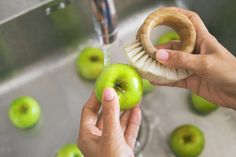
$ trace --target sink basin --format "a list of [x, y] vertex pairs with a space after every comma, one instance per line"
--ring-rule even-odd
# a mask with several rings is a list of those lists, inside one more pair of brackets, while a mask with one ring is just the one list
[[[68, 41], [59, 41], [53, 36], [56, 31], [49, 34], [48, 39], [56, 39], [51, 43], [55, 45], [48, 44], [46, 48], [42, 48], [43, 40], [51, 41], [43, 37], [34, 42], [30, 42], [36, 46], [35, 48], [24, 43], [34, 35], [26, 34], [22, 38], [17, 35], [18, 39], [13, 40], [9, 40], [11, 35], [6, 34], [6, 30], [14, 30], [12, 24], [29, 19], [47, 7], [43, 7], [30, 14], [5, 24], [0, 27], [0, 35], [4, 35], [4, 42], [9, 41], [8, 45], [13, 45], [12, 55], [23, 51], [17, 49], [19, 45], [13, 43], [24, 37], [22, 50], [32, 50], [32, 56], [27, 56], [28, 63], [24, 64], [22, 62], [20, 70], [16, 68], [18, 61], [16, 60], [12, 61], [14, 66], [13, 68], [14, 73], [5, 78], [0, 85], [0, 156], [7, 157], [17, 156], [18, 157], [48, 157], [55, 156], [56, 151], [64, 144], [72, 143], [76, 143], [80, 119], [81, 109], [91, 93], [94, 87], [94, 83], [85, 81], [77, 75], [75, 67], [75, 60], [81, 49], [87, 46], [99, 46], [95, 37], [91, 35], [90, 28], [80, 27], [88, 30], [88, 34], [79, 33], [82, 37], [78, 40], [73, 39], [73, 43]], [[211, 156], [218, 157], [231, 157], [235, 155], [236, 151], [235, 147], [236, 143], [236, 113], [229, 109], [221, 108], [208, 116], [200, 116], [192, 112], [189, 108], [189, 91], [182, 89], [166, 87], [157, 87], [155, 91], [144, 96], [141, 106], [145, 119], [143, 122], [139, 139], [141, 143], [142, 147], [137, 156], [153, 157], [155, 156], [172, 157], [173, 155], [169, 149], [168, 144], [168, 138], [172, 130], [181, 124], [190, 123], [197, 125], [204, 131], [206, 140], [206, 146], [201, 157], [207, 157]], [[192, 1], [182, 3], [178, 2], [163, 3], [150, 1], [149, 7], [142, 8], [141, 11], [137, 11], [139, 7], [129, 12], [128, 16], [121, 13], [120, 9], [118, 11], [122, 19], [119, 24], [118, 29], [118, 38], [111, 48], [111, 63], [127, 63], [123, 45], [133, 40], [136, 32], [139, 26], [147, 15], [154, 9], [161, 6], [171, 4], [192, 7], [194, 2]], [[8, 118], [8, 113], [9, 105], [13, 99], [23, 95], [27, 95], [32, 96], [40, 102], [42, 110], [42, 118], [37, 126], [28, 130], [21, 130], [14, 127], [10, 122]], [[38, 19], [44, 21], [43, 28], [40, 32], [47, 33], [50, 27], [50, 22], [44, 19]], [[215, 32], [220, 39], [224, 41], [225, 37]], [[44, 54], [37, 54], [44, 50]], [[12, 29], [5, 28], [10, 25]], [[10, 65], [4, 64], [4, 68]], [[235, 47], [229, 46], [231, 50]], [[143, 1], [138, 1], [141, 5]], [[123, 8], [119, 5], [118, 8]], [[50, 51], [50, 54], [45, 53]], [[206, 19], [210, 17], [203, 17]], [[20, 29], [24, 28], [19, 26]], [[25, 61], [23, 57], [22, 61]]]

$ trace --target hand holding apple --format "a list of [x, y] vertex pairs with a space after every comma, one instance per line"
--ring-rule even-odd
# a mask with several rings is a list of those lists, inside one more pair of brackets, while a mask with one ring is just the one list
[[141, 100], [143, 92], [142, 85], [142, 81], [139, 75], [131, 66], [124, 64], [112, 64], [103, 71], [96, 81], [96, 88], [95, 90], [97, 98], [101, 103], [102, 101], [102, 93], [105, 88], [109, 87], [113, 88], [116, 92], [118, 96], [121, 110], [129, 109], [132, 108], [138, 104]]
[[[100, 105], [94, 93], [92, 95], [85, 105], [84, 105], [81, 117], [80, 129], [78, 141], [78, 145], [80, 149], [86, 157], [134, 157], [134, 148], [141, 120], [141, 111], [138, 105], [132, 109], [124, 111], [120, 117], [120, 109], [118, 97], [116, 93], [113, 88], [107, 88], [103, 91], [102, 104], [104, 105]], [[101, 106], [102, 107], [102, 111], [101, 115], [98, 114]]]

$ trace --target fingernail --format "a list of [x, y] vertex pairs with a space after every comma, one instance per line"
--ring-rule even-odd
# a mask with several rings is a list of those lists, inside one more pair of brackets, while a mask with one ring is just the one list
[[156, 58], [159, 60], [166, 61], [169, 59], [169, 54], [166, 50], [162, 49], [160, 50], [158, 50], [156, 54]]
[[115, 96], [114, 91], [112, 88], [106, 88], [103, 93], [103, 97], [105, 101], [112, 101], [113, 100]]

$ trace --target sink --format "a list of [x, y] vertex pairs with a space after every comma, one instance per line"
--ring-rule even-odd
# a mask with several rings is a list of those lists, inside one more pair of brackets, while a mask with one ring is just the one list
[[[75, 60], [79, 53], [84, 47], [91, 46], [99, 46], [99, 45], [93, 33], [92, 25], [88, 18], [88, 12], [80, 6], [78, 8], [78, 2], [71, 1], [70, 9], [66, 10], [66, 15], [61, 9], [55, 15], [45, 16], [45, 9], [55, 4], [50, 3], [18, 17], [0, 26], [0, 53], [3, 58], [1, 63], [0, 73], [5, 76], [1, 78], [0, 87], [0, 156], [7, 157], [17, 156], [18, 157], [48, 157], [55, 156], [56, 151], [64, 144], [76, 142], [79, 126], [81, 109], [91, 93], [94, 87], [94, 83], [85, 81], [77, 75], [75, 67]], [[200, 157], [207, 157], [211, 156], [218, 157], [233, 157], [236, 153], [236, 135], [235, 131], [236, 127], [236, 113], [229, 109], [221, 108], [208, 116], [200, 116], [192, 112], [189, 108], [189, 90], [157, 86], [155, 91], [144, 96], [141, 106], [142, 110], [143, 118], [142, 126], [140, 130], [139, 139], [141, 149], [136, 156], [141, 157], [152, 157], [156, 156], [171, 157], [173, 156], [168, 146], [168, 138], [172, 130], [179, 125], [187, 123], [191, 123], [197, 125], [204, 131], [206, 139], [206, 147]], [[187, 1], [169, 1], [137, 0], [134, 6], [134, 0], [130, 1], [117, 2], [118, 11], [120, 19], [118, 27], [118, 38], [111, 47], [111, 63], [127, 63], [123, 45], [133, 40], [136, 32], [139, 26], [147, 15], [155, 8], [166, 5], [178, 5], [184, 7], [190, 7], [199, 12], [210, 27], [210, 31], [214, 32], [218, 39], [226, 44], [231, 51], [235, 50], [234, 44], [231, 44], [236, 34], [232, 37], [232, 41], [228, 41], [229, 37], [220, 31], [213, 31], [219, 29], [217, 23], [214, 22], [221, 19], [213, 19], [215, 10], [208, 10], [200, 7], [204, 4], [203, 0], [195, 1], [191, 0]], [[32, 96], [40, 102], [42, 110], [42, 118], [36, 127], [28, 130], [21, 130], [14, 127], [10, 122], [8, 118], [8, 111], [9, 105], [15, 97], [26, 95]], [[75, 22], [66, 27], [63, 26], [55, 27], [54, 23], [61, 24], [56, 17], [60, 15], [67, 19], [77, 13], [81, 16], [73, 16], [73, 19], [80, 18], [85, 21], [83, 24]], [[76, 31], [75, 35], [68, 34], [71, 31], [66, 28], [69, 28]], [[76, 30], [76, 25], [79, 25], [80, 30]], [[85, 5], [86, 1], [78, 1]], [[10, 56], [7, 56], [4, 52], [9, 52]], [[228, 23], [234, 25], [236, 21]], [[36, 30], [38, 25], [42, 29]], [[228, 2], [222, 2], [227, 6]], [[212, 15], [207, 16], [209, 11]]]
[[232, 0], [221, 1], [209, 0], [207, 2], [203, 0], [197, 0], [199, 1], [193, 0], [177, 0], [180, 1], [200, 15], [204, 22], [207, 26], [209, 30], [217, 39], [219, 41], [236, 56], [236, 46], [234, 43], [236, 42], [236, 38], [234, 30], [235, 27], [236, 29], [236, 22], [235, 20], [236, 10], [234, 6], [236, 6], [236, 1]]

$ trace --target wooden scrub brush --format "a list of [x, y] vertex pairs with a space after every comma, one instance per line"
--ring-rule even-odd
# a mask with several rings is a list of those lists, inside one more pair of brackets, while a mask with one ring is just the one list
[[150, 35], [152, 30], [159, 25], [163, 25], [168, 26], [175, 30], [178, 34], [180, 38], [180, 42], [178, 48], [178, 50], [182, 51], [186, 53], [192, 53], [195, 47], [196, 39], [196, 34], [195, 29], [188, 17], [176, 10], [172, 8], [160, 8], [151, 13], [145, 20], [139, 29], [136, 36], [136, 40], [127, 46], [125, 47], [125, 51], [128, 58], [134, 68], [139, 72], [142, 77], [147, 79], [153, 82], [158, 82], [158, 84], [166, 84], [173, 83], [180, 80], [184, 79], [190, 76], [192, 73], [191, 71], [184, 69], [180, 69], [170, 68], [161, 64], [161, 63], [156, 60], [155, 54], [157, 50], [152, 43], [150, 39]]

